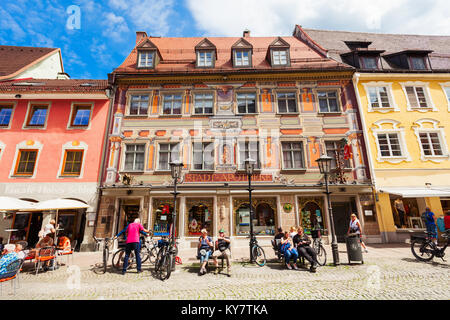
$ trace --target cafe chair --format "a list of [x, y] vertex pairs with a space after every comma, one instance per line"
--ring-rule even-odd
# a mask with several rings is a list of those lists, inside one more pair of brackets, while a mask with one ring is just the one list
[[39, 270], [45, 262], [49, 261], [53, 261], [54, 266], [56, 262], [56, 251], [55, 247], [45, 247], [40, 249], [36, 257], [35, 258], [35, 263], [36, 275], [37, 275]]
[[11, 285], [13, 292], [14, 295], [15, 293], [16, 285], [16, 281], [13, 280], [18, 280], [20, 271], [22, 267], [24, 260], [20, 259], [11, 262], [6, 268], [7, 273], [0, 275], [0, 294], [4, 293], [3, 292], [3, 284], [8, 281], [11, 281]]
[[73, 254], [77, 244], [77, 240], [74, 240], [71, 244], [70, 250], [58, 250], [58, 256], [66, 256], [67, 258], [66, 262], [67, 261], [66, 265], [69, 265], [69, 261], [70, 255], [72, 258], [72, 265], [73, 263], [74, 256]]

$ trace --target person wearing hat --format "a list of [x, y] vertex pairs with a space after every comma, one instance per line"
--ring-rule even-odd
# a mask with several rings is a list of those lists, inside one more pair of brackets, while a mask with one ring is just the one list
[[215, 270], [215, 274], [218, 274], [219, 269], [218, 266], [218, 258], [222, 258], [226, 259], [227, 267], [227, 275], [231, 277], [231, 266], [230, 262], [231, 254], [230, 245], [231, 241], [229, 237], [225, 237], [225, 231], [223, 228], [219, 230], [219, 235], [218, 239], [215, 243], [215, 247], [216, 251], [214, 251], [213, 256], [214, 263], [216, 268]]
[[198, 250], [198, 255], [200, 259], [201, 266], [199, 274], [202, 275], [206, 274], [206, 266], [208, 262], [210, 256], [211, 256], [213, 248], [213, 242], [211, 238], [207, 235], [207, 231], [206, 229], [202, 229], [201, 231], [202, 235], [199, 239]]
[[15, 261], [19, 259], [19, 257], [16, 251], [15, 250], [16, 246], [13, 244], [6, 244], [4, 248], [4, 255], [1, 257], [0, 262], [0, 275], [2, 275], [8, 273], [7, 268], [8, 265]]

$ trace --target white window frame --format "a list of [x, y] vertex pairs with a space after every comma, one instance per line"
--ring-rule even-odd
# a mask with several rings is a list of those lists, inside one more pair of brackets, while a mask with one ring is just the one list
[[[400, 109], [396, 102], [393, 94], [392, 83], [390, 82], [368, 82], [363, 84], [366, 94], [368, 106], [368, 112], [374, 112], [387, 113], [393, 111], [400, 111]], [[369, 92], [371, 88], [377, 88], [377, 95], [381, 104], [381, 99], [378, 88], [382, 88], [380, 87], [385, 87], [386, 89], [390, 106], [389, 108], [383, 107], [372, 107], [370, 99], [370, 92]]]
[[[299, 97], [298, 99], [299, 94], [297, 90], [290, 90], [292, 91], [286, 90], [282, 90], [278, 91], [278, 89], [275, 93], [274, 92], [275, 96], [277, 107], [277, 113], [282, 114], [299, 114]], [[279, 107], [278, 94], [287, 94], [289, 93], [294, 93], [295, 97], [296, 111], [294, 112], [289, 112], [288, 110], [285, 112], [281, 112]]]
[[[262, 155], [262, 151], [263, 147], [262, 143], [260, 139], [254, 138], [242, 138], [237, 140], [237, 151], [236, 158], [238, 171], [245, 171], [245, 159], [242, 160], [242, 166], [240, 156], [241, 152], [240, 147], [241, 143], [250, 142], [256, 143], [258, 144], [258, 148], [259, 166], [257, 167], [255, 166], [254, 170], [259, 171], [263, 169], [263, 165], [264, 163]], [[258, 162], [258, 159], [254, 159], [257, 160]]]
[[[408, 82], [404, 82], [400, 83], [404, 92], [407, 105], [407, 111], [417, 111], [421, 112], [438, 111], [438, 110], [433, 102], [429, 89], [429, 83], [427, 82], [415, 81], [416, 82], [410, 81]], [[425, 98], [427, 102], [427, 107], [412, 107], [407, 94], [406, 87], [422, 87], [424, 92]], [[418, 99], [417, 94], [415, 89], [416, 98]]]
[[[341, 100], [340, 97], [341, 93], [341, 89], [339, 88], [322, 88], [314, 90], [315, 97], [317, 105], [317, 110], [318, 114], [340, 114], [343, 112], [343, 108], [341, 104]], [[326, 112], [321, 111], [320, 108], [319, 92], [336, 92], [336, 97], [338, 109], [338, 111], [324, 111]], [[328, 105], [328, 110], [329, 110], [329, 103]]]
[[[441, 86], [443, 91], [444, 91], [444, 96], [445, 94], [448, 110], [450, 112], [450, 82], [446, 82], [444, 83], [440, 83]], [[449, 90], [448, 94], [446, 90], [446, 89]]]
[[[179, 144], [179, 146], [178, 159], [181, 160], [183, 155], [183, 151], [184, 145], [180, 142], [182, 141], [175, 142], [177, 141], [160, 141], [162, 142], [157, 142], [157, 151], [155, 167], [155, 171], [160, 172], [170, 172], [170, 156], [169, 159], [169, 169], [161, 169], [159, 166], [160, 152], [160, 148], [162, 144]], [[172, 152], [172, 149], [169, 151]]]
[[[259, 114], [259, 104], [258, 100], [259, 100], [258, 92], [256, 91], [241, 91], [235, 93], [235, 105], [236, 103], [235, 110], [235, 114], [238, 115], [254, 115]], [[241, 113], [239, 112], [238, 95], [240, 94], [254, 94], [255, 96], [255, 112], [253, 113]], [[248, 111], [248, 104], [246, 110]]]
[[[289, 65], [289, 58], [288, 49], [282, 48], [284, 49], [278, 48], [273, 48], [272, 50], [271, 48], [272, 61], [272, 65], [277, 66], [285, 66]], [[281, 63], [281, 55], [278, 55], [277, 59], [275, 56], [275, 52], [284, 52], [286, 61], [286, 63]], [[277, 63], [278, 62], [280, 63]]]
[[[183, 107], [184, 93], [180, 92], [161, 92], [160, 94], [161, 100], [160, 98], [161, 103], [160, 112], [160, 116], [182, 116], [183, 114]], [[169, 114], [165, 114], [164, 111], [164, 105], [166, 96], [174, 96], [177, 95], [181, 96], [181, 100], [180, 113], [178, 114], [174, 114], [173, 111], [173, 101], [172, 104], [171, 113]]]
[[[216, 96], [215, 92], [211, 91], [197, 91], [192, 93], [193, 103], [192, 111], [192, 115], [214, 115], [215, 113]], [[205, 95], [207, 94], [211, 94], [212, 96], [212, 113], [196, 113], [196, 101], [197, 103], [196, 96], [199, 95]]]
[[[408, 162], [412, 161], [406, 145], [406, 141], [404, 127], [400, 127], [400, 122], [395, 120], [387, 119], [383, 119], [375, 122], [374, 125], [377, 126], [371, 128], [375, 141], [377, 148], [377, 161], [381, 163], [383, 162], [387, 162], [396, 164], [404, 161]], [[391, 156], [387, 157], [381, 155], [381, 151], [378, 139], [378, 134], [389, 134], [394, 133], [398, 135], [399, 142], [402, 154], [402, 156]], [[392, 126], [392, 129], [382, 128], [386, 124]]]
[[[79, 141], [78, 145], [74, 145], [73, 141], [71, 141], [66, 143], [62, 146], [61, 157], [60, 163], [56, 178], [59, 179], [82, 179], [84, 175], [84, 169], [86, 161], [85, 161], [88, 148], [88, 146], [85, 142]], [[65, 153], [68, 149], [69, 150], [83, 151], [82, 161], [82, 165], [80, 169], [80, 173], [78, 176], [72, 175], [62, 175], [62, 170], [64, 165]]]
[[[327, 142], [340, 143], [340, 141], [344, 138], [346, 138], [346, 136], [341, 136], [343, 137], [333, 137], [335, 138], [329, 137], [325, 137], [323, 140], [323, 149], [325, 154], [327, 154]], [[348, 159], [348, 162], [349, 166], [347, 167], [342, 168], [342, 169], [347, 170], [353, 169], [351, 159]], [[337, 168], [337, 166], [332, 168], [330, 163], [330, 168], [333, 170]], [[342, 154], [344, 153], [344, 149], [342, 147]]]
[[[279, 141], [281, 154], [281, 166], [282, 170], [291, 171], [306, 170], [307, 166], [306, 165], [306, 148], [305, 141], [301, 140], [292, 140], [290, 139], [286, 140], [284, 139]], [[285, 167], [284, 156], [283, 143], [300, 143], [301, 145], [302, 159], [303, 167], [299, 168], [287, 168]]]
[[[145, 171], [146, 170], [147, 158], [147, 152], [148, 148], [147, 143], [142, 143], [137, 141], [135, 142], [131, 141], [127, 141], [123, 143], [122, 144], [122, 158], [123, 160], [121, 164], [121, 172], [136, 172], [140, 173]], [[129, 170], [125, 168], [126, 158], [126, 149], [127, 145], [143, 145], [144, 147], [144, 152], [143, 169], [141, 170]]]
[[[216, 149], [217, 145], [216, 145], [215, 141], [193, 140], [191, 145], [192, 149], [192, 153], [191, 151], [192, 156], [191, 167], [191, 171], [205, 171], [209, 172], [211, 171], [215, 171], [216, 165]], [[213, 146], [212, 154], [213, 160], [213, 164], [211, 169], [206, 169], [204, 168], [205, 162], [205, 158], [204, 145], [206, 144], [212, 144]], [[196, 169], [195, 166], [194, 159], [195, 159], [194, 155], [195, 151], [194, 144], [201, 144], [202, 146], [202, 169]]]
[[17, 101], [1, 101], [0, 104], [0, 106], [7, 107], [11, 107], [12, 105], [12, 110], [10, 120], [8, 126], [0, 126], [0, 130], [5, 129], [10, 129], [12, 124], [15, 110], [17, 105]]
[[[155, 51], [154, 51], [143, 50], [138, 52], [138, 68], [154, 68], [155, 62]], [[146, 56], [145, 61], [145, 65], [141, 65], [142, 60], [140, 56], [144, 55]], [[151, 65], [148, 65], [149, 60], [149, 56], [151, 56]]]
[[[151, 95], [148, 93], [147, 92], [143, 93], [136, 92], [132, 92], [128, 94], [127, 101], [127, 107], [126, 116], [137, 117], [147, 117], [149, 113], [151, 100]], [[147, 107], [147, 112], [143, 114], [131, 114], [131, 105], [133, 101], [133, 97], [137, 97], [135, 96], [139, 96], [141, 100], [141, 98], [146, 96], [147, 98], [148, 96]]]
[[[249, 49], [233, 49], [234, 59], [234, 66], [237, 67], [250, 67], [251, 65], [251, 50]], [[243, 53], [247, 52], [248, 56], [247, 64], [244, 64], [244, 60]], [[242, 58], [239, 59], [237, 55], [239, 53], [237, 52], [242, 53]], [[241, 64], [237, 64], [240, 60]]]
[[[30, 101], [28, 104], [27, 111], [25, 117], [25, 118], [22, 129], [25, 130], [46, 130], [48, 121], [50, 114], [52, 102], [46, 101], [48, 102], [42, 101], [43, 102]], [[28, 121], [29, 115], [33, 107], [35, 107], [36, 106], [47, 106], [47, 110], [45, 122], [43, 126], [30, 126], [28, 125]]]
[[[69, 116], [69, 120], [67, 125], [67, 129], [70, 130], [89, 130], [91, 127], [92, 116], [95, 103], [93, 102], [77, 102], [75, 101], [71, 103], [71, 111]], [[75, 107], [80, 107], [78, 106], [88, 107], [90, 108], [89, 121], [88, 125], [86, 126], [72, 126], [72, 119], [74, 115], [75, 109]]]
[[[421, 160], [425, 162], [430, 161], [437, 163], [439, 163], [449, 159], [450, 158], [448, 146], [446, 140], [445, 131], [443, 126], [439, 126], [439, 121], [432, 119], [421, 119], [414, 122], [413, 129], [418, 141], [419, 146], [421, 154]], [[420, 137], [420, 133], [436, 133], [438, 136], [440, 145], [443, 155], [425, 155], [421, 141]], [[427, 128], [423, 125], [427, 123], [432, 124], [433, 128]]]
[[[214, 62], [213, 60], [215, 59], [213, 50], [198, 50], [197, 53], [197, 67], [204, 68], [214, 67]], [[210, 64], [207, 64], [206, 54], [208, 54], [208, 52], [211, 56], [211, 60]], [[202, 59], [202, 54], [204, 54], [204, 56]]]

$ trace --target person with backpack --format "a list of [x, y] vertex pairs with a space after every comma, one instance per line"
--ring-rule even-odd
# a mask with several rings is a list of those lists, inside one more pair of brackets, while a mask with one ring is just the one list
[[425, 212], [423, 212], [421, 217], [422, 219], [425, 223], [427, 231], [430, 235], [431, 238], [433, 242], [437, 244], [437, 227], [436, 218], [435, 214], [431, 211], [429, 207], [426, 207]]
[[215, 274], [218, 274], [219, 269], [218, 264], [218, 258], [222, 258], [226, 260], [227, 266], [227, 274], [230, 278], [231, 274], [231, 265], [230, 261], [231, 253], [230, 247], [231, 241], [229, 237], [225, 237], [225, 231], [223, 228], [219, 230], [219, 236], [217, 241], [216, 242], [216, 249], [213, 254], [213, 258], [215, 266]]

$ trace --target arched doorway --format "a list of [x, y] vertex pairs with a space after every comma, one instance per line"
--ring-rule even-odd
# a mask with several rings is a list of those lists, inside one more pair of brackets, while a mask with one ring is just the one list
[[322, 199], [299, 199], [300, 217], [300, 224], [304, 229], [305, 233], [310, 234], [311, 230], [318, 229], [325, 229], [323, 210]]

